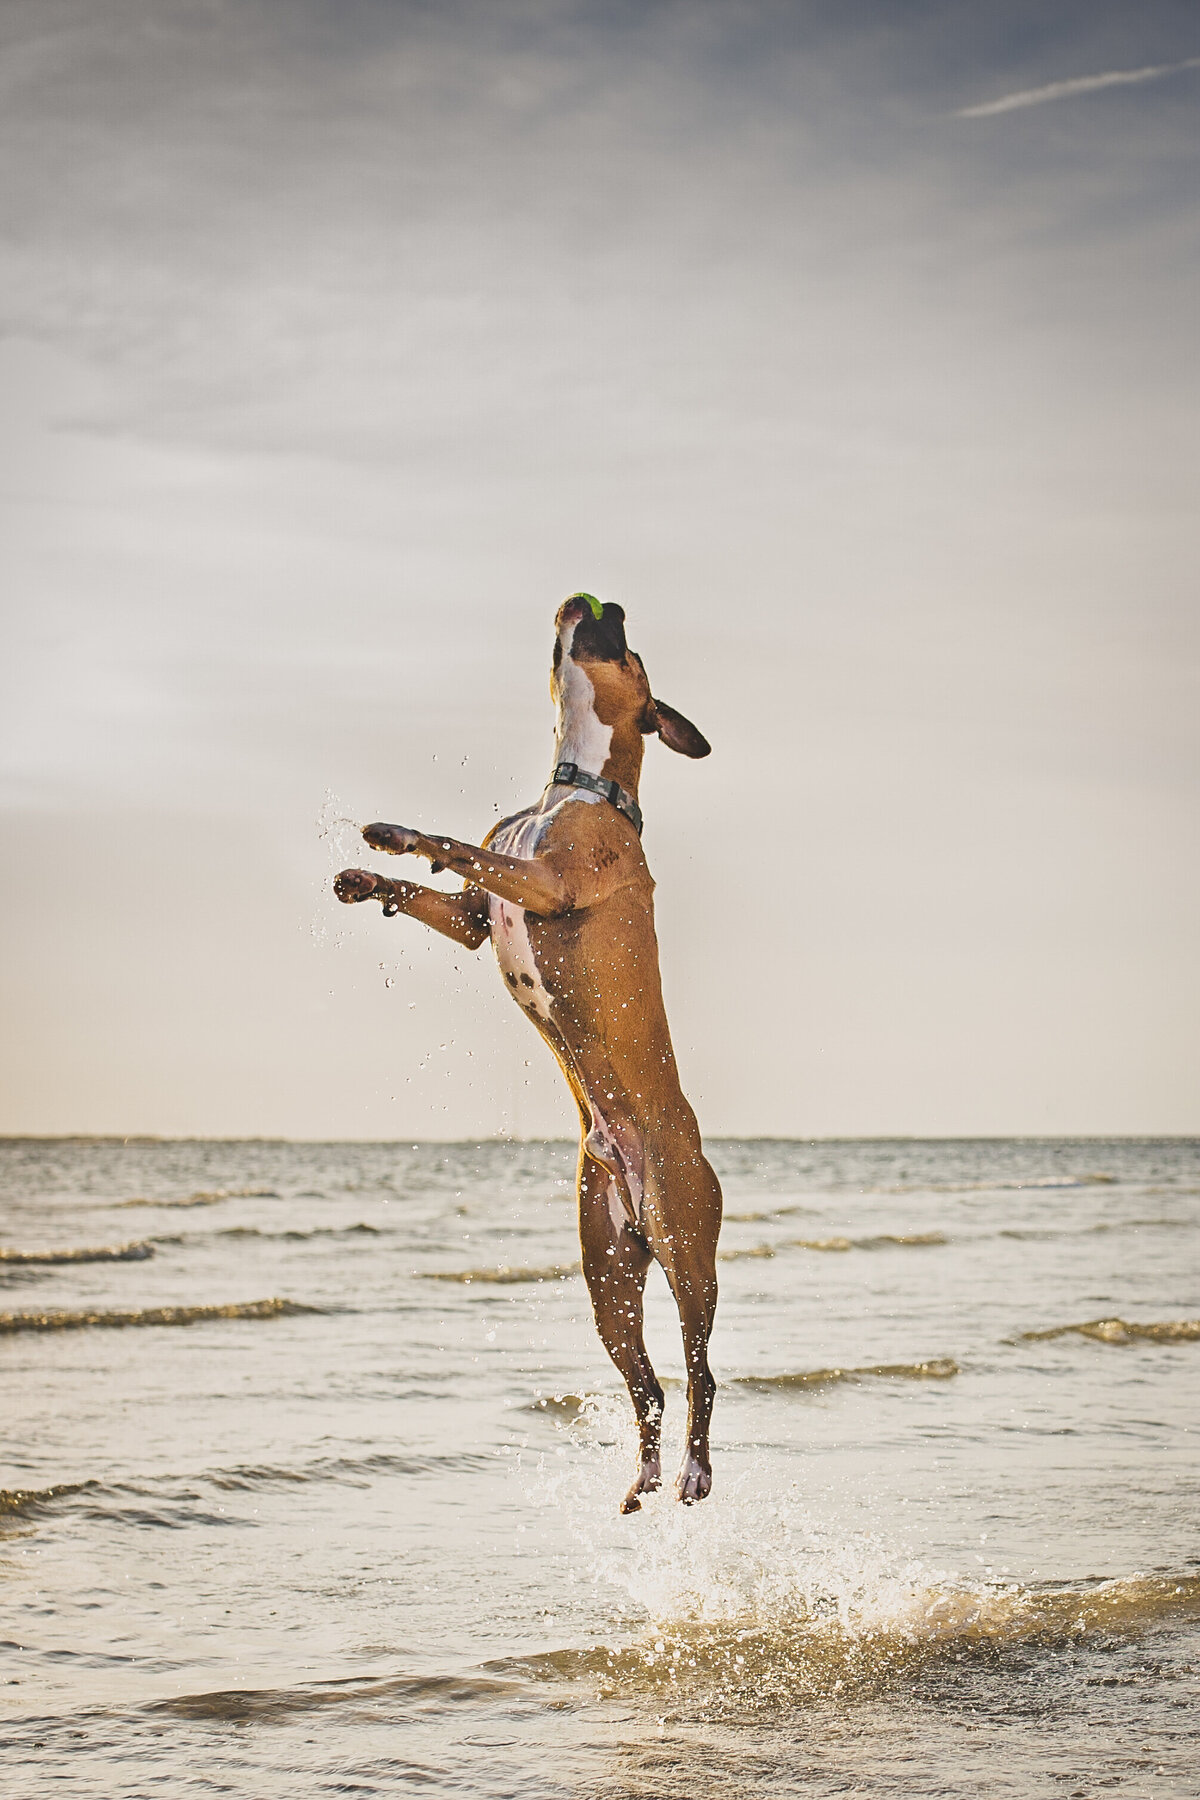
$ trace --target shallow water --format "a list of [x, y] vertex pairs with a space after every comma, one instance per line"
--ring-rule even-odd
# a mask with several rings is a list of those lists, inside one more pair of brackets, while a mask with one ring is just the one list
[[[456, 1793], [481, 1796], [1200, 1795], [1196, 1395], [1200, 1389], [1200, 1143], [1012, 1141], [712, 1144], [725, 1192], [713, 1498], [687, 1511], [661, 1495], [631, 1519], [616, 1512], [634, 1462], [628, 1408], [594, 1334], [576, 1257], [571, 1146], [49, 1142], [0, 1144], [0, 1348], [6, 1425], [0, 1469], [0, 1786], [24, 1797]], [[667, 1389], [667, 1437], [678, 1456], [684, 1403], [674, 1311], [658, 1272], [650, 1280], [648, 1342]]]

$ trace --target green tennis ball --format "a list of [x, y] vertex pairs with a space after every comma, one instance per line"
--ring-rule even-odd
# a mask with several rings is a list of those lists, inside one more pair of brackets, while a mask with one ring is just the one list
[[603, 604], [594, 596], [584, 592], [577, 592], [569, 598], [574, 599], [580, 599], [586, 601], [590, 607], [595, 620], [601, 620], [603, 612]]

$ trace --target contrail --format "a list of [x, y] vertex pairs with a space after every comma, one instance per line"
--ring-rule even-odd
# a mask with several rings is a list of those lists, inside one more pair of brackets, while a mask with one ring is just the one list
[[1032, 89], [1011, 93], [991, 102], [960, 109], [953, 116], [961, 118], [976, 118], [999, 114], [1113, 86], [1139, 84], [1184, 70], [1200, 66], [1200, 55], [1170, 64], [1150, 66], [1138, 69], [1112, 71], [1095, 75], [1063, 80]]

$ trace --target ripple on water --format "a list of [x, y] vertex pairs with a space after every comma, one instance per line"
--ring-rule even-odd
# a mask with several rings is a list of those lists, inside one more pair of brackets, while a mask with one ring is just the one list
[[268, 1198], [277, 1199], [281, 1197], [276, 1189], [262, 1187], [246, 1187], [231, 1189], [198, 1190], [186, 1196], [171, 1198], [160, 1198], [148, 1196], [136, 1196], [120, 1202], [100, 1203], [121, 1208], [142, 1208], [183, 1209], [213, 1205], [232, 1199], [245, 1198]]
[[748, 1375], [730, 1378], [724, 1385], [746, 1387], [762, 1391], [801, 1390], [822, 1387], [842, 1382], [855, 1382], [871, 1378], [889, 1378], [946, 1381], [960, 1374], [960, 1365], [950, 1357], [939, 1357], [916, 1362], [881, 1364], [850, 1367], [834, 1367], [769, 1375]]
[[259, 1320], [318, 1313], [326, 1309], [279, 1298], [211, 1305], [184, 1305], [128, 1310], [90, 1309], [0, 1313], [0, 1334], [148, 1327], [179, 1327], [209, 1320]]
[[352, 1238], [358, 1236], [373, 1236], [390, 1235], [387, 1229], [362, 1222], [342, 1227], [316, 1227], [309, 1229], [290, 1229], [279, 1231], [268, 1231], [253, 1227], [227, 1227], [208, 1233], [196, 1233], [193, 1238], [246, 1239], [252, 1238], [268, 1241], [301, 1241]]
[[1101, 1171], [1070, 1175], [1033, 1176], [1017, 1179], [992, 1179], [952, 1182], [909, 1183], [865, 1189], [861, 1191], [899, 1195], [924, 1192], [947, 1194], [987, 1192], [1008, 1192], [1070, 1190], [1099, 1185], [1114, 1185], [1118, 1179], [1115, 1175]]
[[78, 1494], [98, 1491], [102, 1484], [94, 1478], [80, 1482], [60, 1483], [37, 1489], [22, 1489], [0, 1490], [0, 1525], [5, 1519], [17, 1518], [36, 1513], [46, 1507]]
[[1139, 1323], [1113, 1317], [1025, 1332], [1021, 1334], [1021, 1341], [1046, 1341], [1072, 1335], [1079, 1335], [1100, 1342], [1123, 1345], [1139, 1341], [1170, 1342], [1200, 1341], [1200, 1320], [1186, 1320]]
[[[719, 1388], [744, 1388], [762, 1392], [810, 1391], [841, 1383], [854, 1383], [874, 1378], [943, 1381], [950, 1380], [961, 1372], [960, 1365], [950, 1357], [939, 1357], [915, 1362], [820, 1368], [815, 1370], [727, 1377], [718, 1383]], [[575, 1420], [588, 1406], [602, 1406], [611, 1402], [612, 1395], [569, 1393], [538, 1394], [526, 1409], [567, 1421]], [[681, 1379], [660, 1376], [660, 1383], [665, 1390], [684, 1387]]]
[[731, 1261], [753, 1258], [774, 1258], [782, 1249], [801, 1249], [818, 1252], [841, 1253], [857, 1250], [872, 1250], [890, 1247], [908, 1247], [917, 1248], [943, 1246], [950, 1241], [941, 1231], [908, 1234], [880, 1234], [857, 1238], [838, 1236], [822, 1239], [797, 1238], [784, 1240], [777, 1245], [761, 1245], [718, 1252], [718, 1260]]
[[202, 1524], [228, 1526], [252, 1524], [254, 1520], [224, 1511], [213, 1513], [201, 1505], [203, 1489], [222, 1493], [260, 1493], [321, 1483], [366, 1488], [379, 1476], [421, 1477], [476, 1473], [495, 1464], [488, 1452], [449, 1451], [421, 1453], [376, 1452], [368, 1455], [319, 1458], [300, 1466], [248, 1465], [171, 1474], [63, 1482], [36, 1489], [0, 1490], [0, 1533], [8, 1521], [21, 1521], [53, 1508], [76, 1509], [89, 1518], [109, 1524], [177, 1528]]
[[364, 1680], [355, 1678], [272, 1689], [236, 1689], [184, 1695], [148, 1703], [141, 1711], [151, 1715], [232, 1722], [267, 1722], [335, 1707], [377, 1707], [385, 1701], [409, 1703], [427, 1712], [433, 1710], [461, 1710], [471, 1702], [491, 1701], [520, 1693], [520, 1682], [491, 1675], [451, 1676], [446, 1675], [400, 1676]]
[[571, 1263], [537, 1267], [504, 1265], [453, 1271], [423, 1271], [420, 1278], [464, 1285], [479, 1284], [510, 1285], [566, 1280], [581, 1273], [580, 1263]]
[[112, 1261], [138, 1261], [150, 1259], [155, 1253], [154, 1244], [148, 1241], [138, 1241], [115, 1246], [104, 1246], [88, 1248], [68, 1248], [27, 1251], [0, 1248], [0, 1265], [65, 1265]]

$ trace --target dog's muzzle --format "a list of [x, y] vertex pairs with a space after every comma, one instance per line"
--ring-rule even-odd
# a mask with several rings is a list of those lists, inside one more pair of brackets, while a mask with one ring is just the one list
[[627, 653], [623, 608], [612, 602], [603, 606], [600, 618], [596, 618], [588, 600], [581, 596], [568, 602], [563, 615], [565, 623], [575, 612], [577, 620], [571, 644], [571, 657], [602, 661], [623, 662]]

